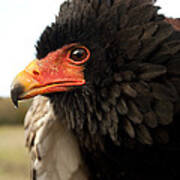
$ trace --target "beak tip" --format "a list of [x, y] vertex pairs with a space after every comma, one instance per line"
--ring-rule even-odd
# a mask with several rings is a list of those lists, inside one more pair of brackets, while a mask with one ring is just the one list
[[21, 84], [17, 83], [18, 84], [13, 84], [11, 90], [11, 97], [12, 101], [16, 108], [18, 108], [18, 102], [20, 95], [22, 95], [24, 91], [24, 88]]
[[11, 96], [12, 101], [16, 109], [17, 107], [18, 109], [18, 99]]

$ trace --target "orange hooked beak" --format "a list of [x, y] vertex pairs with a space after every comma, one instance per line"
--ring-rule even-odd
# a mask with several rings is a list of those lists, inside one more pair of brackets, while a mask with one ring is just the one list
[[48, 54], [44, 59], [38, 60], [38, 59], [33, 61], [21, 72], [17, 75], [12, 84], [11, 89], [11, 97], [14, 104], [18, 107], [18, 100], [27, 99], [33, 97], [37, 95], [47, 94], [51, 93], [68, 91], [72, 89], [77, 86], [81, 86], [85, 84], [84, 73], [83, 74], [84, 68], [83, 63], [74, 61], [69, 58], [70, 50], [67, 50], [67, 47], [64, 47], [56, 51]]

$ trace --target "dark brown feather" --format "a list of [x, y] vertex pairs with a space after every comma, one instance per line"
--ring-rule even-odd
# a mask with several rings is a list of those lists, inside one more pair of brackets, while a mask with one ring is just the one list
[[[175, 179], [179, 176], [180, 169], [175, 164], [180, 161], [177, 157], [180, 152], [180, 145], [179, 141], [180, 135], [179, 126], [180, 108], [180, 82], [179, 78], [180, 74], [180, 31], [180, 20], [167, 19], [163, 16], [157, 14], [158, 8], [154, 6], [154, 0], [73, 0], [63, 4], [54, 24], [46, 29], [42, 35], [37, 47], [37, 57], [42, 58], [50, 52], [70, 43], [79, 43], [88, 47], [92, 53], [90, 61], [86, 64], [84, 72], [86, 84], [82, 87], [72, 90], [72, 92], [49, 95], [57, 115], [64, 114], [65, 121], [74, 133], [77, 138], [85, 160], [91, 172], [93, 179], [98, 180], [122, 179], [123, 180], [145, 179], [149, 180], [157, 178], [170, 180]], [[66, 102], [71, 102], [68, 106]]]

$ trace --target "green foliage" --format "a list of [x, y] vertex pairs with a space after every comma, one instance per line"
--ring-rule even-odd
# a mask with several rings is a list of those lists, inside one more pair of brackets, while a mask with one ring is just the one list
[[25, 114], [27, 111], [29, 107], [31, 102], [30, 100], [24, 101], [19, 104], [19, 108], [17, 110], [14, 106], [9, 98], [0, 98], [0, 125], [18, 125], [23, 124]]

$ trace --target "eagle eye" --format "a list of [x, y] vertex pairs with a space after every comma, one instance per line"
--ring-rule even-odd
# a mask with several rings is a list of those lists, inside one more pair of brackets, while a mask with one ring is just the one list
[[70, 59], [76, 62], [78, 62], [83, 61], [87, 59], [89, 53], [88, 52], [85, 48], [77, 48], [72, 50], [70, 55]]

